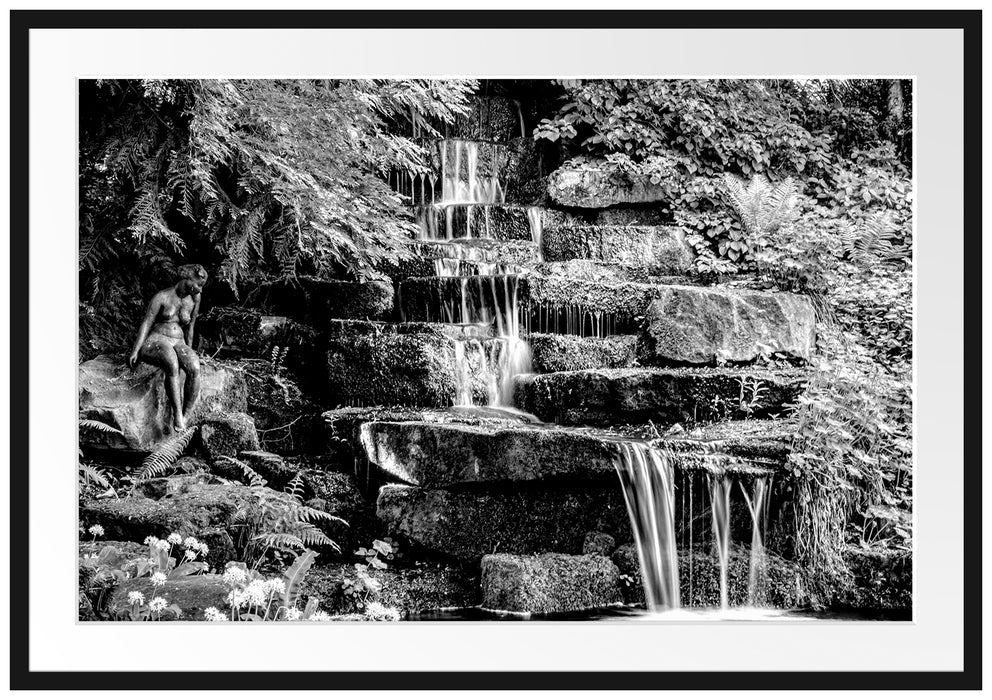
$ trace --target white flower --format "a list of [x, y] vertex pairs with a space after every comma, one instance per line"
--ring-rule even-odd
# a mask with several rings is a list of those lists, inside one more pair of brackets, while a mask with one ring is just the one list
[[323, 611], [319, 610], [311, 614], [307, 621], [329, 621], [331, 618], [329, 614]]
[[227, 620], [226, 615], [221, 612], [215, 607], [209, 607], [204, 610], [204, 616], [206, 621], [214, 622], [225, 621]]
[[204, 555], [208, 554], [209, 550], [208, 544], [200, 542], [199, 547], [198, 546], [199, 552], [203, 555]]
[[279, 578], [271, 578], [265, 582], [265, 586], [268, 593], [278, 595], [283, 595], [286, 590], [284, 580]]
[[146, 545], [153, 546], [160, 541], [156, 536], [149, 536], [145, 538], [144, 543]]
[[160, 571], [153, 574], [150, 579], [153, 586], [158, 587], [165, 583], [167, 579], [167, 575]]
[[185, 549], [199, 549], [199, 543], [197, 539], [190, 536], [183, 541], [183, 545]]
[[173, 533], [168, 536], [167, 541], [173, 545], [181, 543], [183, 538], [179, 533]]
[[268, 600], [269, 596], [266, 584], [262, 580], [257, 580], [252, 582], [245, 588], [244, 592], [250, 604], [256, 606], [265, 605]]
[[285, 610], [285, 619], [288, 621], [295, 621], [300, 620], [302, 615], [302, 611], [295, 607]]
[[90, 527], [88, 531], [95, 537], [100, 536], [105, 536], [105, 530], [101, 525], [97, 524]]
[[246, 606], [248, 602], [248, 599], [245, 593], [241, 591], [231, 591], [226, 599], [233, 609], [239, 609]]
[[387, 607], [380, 603], [372, 601], [368, 603], [365, 610], [366, 617], [378, 621], [399, 621], [399, 613], [395, 608]]
[[155, 612], [160, 612], [168, 606], [168, 602], [164, 598], [160, 597], [154, 597], [149, 602], [149, 607], [150, 611]]
[[128, 593], [128, 603], [131, 605], [137, 604], [139, 605], [143, 605], [145, 601], [143, 593], [139, 591], [132, 591]]
[[247, 573], [243, 568], [235, 566], [227, 568], [223, 575], [224, 582], [229, 586], [235, 586], [245, 584], [247, 580]]
[[187, 549], [185, 552], [185, 558], [190, 561], [196, 560], [198, 552], [192, 549]]
[[165, 551], [170, 550], [172, 545], [166, 540], [155, 540], [154, 547]]

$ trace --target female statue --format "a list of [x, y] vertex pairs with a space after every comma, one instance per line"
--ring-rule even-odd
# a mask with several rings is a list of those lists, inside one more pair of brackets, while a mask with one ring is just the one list
[[[184, 430], [195, 406], [200, 389], [199, 360], [192, 348], [195, 321], [199, 308], [202, 289], [207, 279], [207, 272], [202, 265], [190, 264], [179, 267], [176, 284], [155, 294], [147, 306], [144, 319], [139, 328], [133, 348], [127, 363], [133, 369], [140, 360], [153, 364], [163, 369], [166, 375], [165, 388], [173, 413], [172, 428], [177, 431]], [[180, 390], [180, 369], [186, 376], [182, 394]]]

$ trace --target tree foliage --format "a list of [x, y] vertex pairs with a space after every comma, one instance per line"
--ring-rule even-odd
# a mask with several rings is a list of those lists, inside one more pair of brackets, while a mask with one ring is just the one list
[[201, 262], [236, 296], [245, 288], [266, 279], [294, 277], [298, 272], [339, 277], [367, 277], [379, 262], [398, 259], [404, 253], [400, 242], [414, 232], [414, 223], [401, 197], [385, 181], [391, 169], [419, 172], [426, 168], [426, 150], [409, 134], [436, 135], [432, 124], [447, 123], [466, 111], [474, 80], [108, 80], [82, 82], [80, 102], [80, 254], [82, 338], [117, 347], [153, 287], [170, 284], [173, 268], [183, 261]]

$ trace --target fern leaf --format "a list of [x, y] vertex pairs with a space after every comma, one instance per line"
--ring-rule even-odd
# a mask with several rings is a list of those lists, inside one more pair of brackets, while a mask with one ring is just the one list
[[155, 452], [151, 454], [143, 461], [141, 469], [134, 481], [134, 485], [160, 475], [169, 470], [172, 466], [184, 452], [198, 428], [191, 427], [177, 433], [162, 444]]
[[111, 485], [105, 473], [99, 469], [89, 465], [79, 464], [79, 472], [84, 482], [91, 482], [110, 490]]
[[239, 467], [242, 471], [244, 475], [248, 480], [251, 487], [264, 487], [267, 483], [266, 479], [259, 474], [248, 465], [242, 461], [233, 457], [225, 456], [221, 456], [217, 459], [229, 462]]
[[79, 419], [79, 427], [82, 429], [92, 430], [98, 432], [112, 434], [123, 435], [120, 429], [98, 420], [88, 419]]
[[310, 550], [306, 550], [296, 558], [293, 563], [284, 573], [285, 591], [283, 603], [287, 608], [291, 608], [295, 606], [299, 596], [299, 590], [305, 576], [313, 564], [316, 557], [316, 553]]

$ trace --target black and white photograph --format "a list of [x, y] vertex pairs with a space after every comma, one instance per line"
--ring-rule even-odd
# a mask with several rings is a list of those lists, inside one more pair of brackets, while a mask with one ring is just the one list
[[78, 81], [78, 506], [79, 621], [100, 622], [569, 621], [878, 621], [913, 619], [913, 342], [914, 82], [908, 78], [190, 79], [107, 78]]
[[9, 556], [11, 690], [440, 692], [803, 691], [979, 689], [982, 683], [983, 468], [982, 279], [982, 11], [973, 9], [730, 9], [702, 0], [699, 8], [601, 8], [579, 0], [468, 10], [445, 0], [419, 9], [370, 0], [366, 9], [268, 8], [263, 0], [221, 1], [207, 9], [179, 0], [170, 9], [12, 10], [10, 18], [10, 167], [9, 362], [0, 390], [9, 385]]

